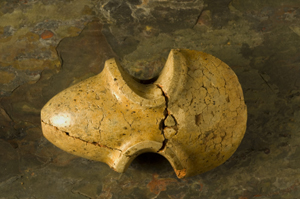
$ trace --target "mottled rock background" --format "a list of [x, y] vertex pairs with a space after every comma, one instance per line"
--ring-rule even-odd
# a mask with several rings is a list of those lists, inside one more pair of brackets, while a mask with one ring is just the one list
[[[295, 199], [300, 197], [300, 37], [300, 2], [296, 0], [164, 0], [83, 0], [79, 1], [65, 0], [1, 0], [0, 5], [0, 198], [142, 198], [191, 199], [201, 198], [276, 199]], [[76, 157], [62, 151], [51, 144], [42, 135], [40, 124], [40, 110], [47, 101], [57, 93], [73, 84], [100, 72], [106, 59], [113, 57], [118, 58], [126, 70], [135, 77], [144, 80], [150, 79], [158, 75], [164, 64], [171, 48], [187, 48], [207, 52], [219, 58], [226, 63], [236, 72], [243, 89], [248, 110], [248, 128], [242, 143], [236, 152], [226, 163], [206, 173], [179, 181], [169, 163], [163, 158], [154, 154], [145, 154], [138, 157], [124, 174], [115, 173], [104, 164]]]

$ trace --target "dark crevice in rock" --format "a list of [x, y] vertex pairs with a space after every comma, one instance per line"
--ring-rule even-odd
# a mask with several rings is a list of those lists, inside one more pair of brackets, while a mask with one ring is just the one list
[[205, 9], [202, 9], [197, 17], [196, 21], [195, 22], [192, 27], [192, 29], [197, 25], [200, 18], [204, 10], [205, 12]]
[[74, 194], [77, 194], [86, 198], [91, 199], [93, 199], [87, 195], [86, 194], [79, 191], [76, 191], [72, 190], [70, 191]]
[[[168, 94], [163, 90], [163, 86], [159, 84], [156, 84], [158, 88], [162, 91], [162, 95], [164, 96], [165, 100], [165, 107], [166, 107], [164, 111], [164, 119], [162, 119], [161, 123], [161, 127], [162, 135], [164, 136], [164, 140], [162, 144], [162, 147], [156, 152], [160, 152], [163, 151], [166, 147], [167, 143], [171, 137], [177, 134], [178, 132], [178, 124], [176, 119], [173, 114], [172, 115], [169, 109], [168, 110], [169, 104], [169, 98], [170, 98]], [[172, 128], [175, 132], [174, 135], [168, 136], [165, 134], [165, 130], [168, 128]], [[166, 123], [166, 122], [169, 116], [170, 117], [174, 120], [174, 124], [170, 126], [167, 124]]]
[[163, 140], [162, 147], [156, 152], [160, 152], [163, 151], [166, 147], [168, 140], [169, 139], [164, 139], [164, 142]]
[[164, 119], [163, 118], [161, 122], [162, 126], [161, 125], [162, 134], [166, 140], [164, 133], [165, 123], [165, 121], [170, 113], [169, 114], [168, 105], [169, 101], [169, 97], [165, 91], [163, 89], [162, 85], [156, 84], [159, 89], [161, 90], [163, 95], [165, 99], [165, 103], [166, 109], [165, 107], [164, 114], [165, 118]]

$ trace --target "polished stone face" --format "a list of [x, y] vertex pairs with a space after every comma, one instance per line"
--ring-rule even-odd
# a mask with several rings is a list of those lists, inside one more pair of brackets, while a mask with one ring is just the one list
[[[1, 0], [0, 6], [0, 198], [156, 198], [181, 198], [185, 199], [206, 198], [237, 198], [241, 199], [262, 198], [295, 199], [300, 195], [299, 145], [300, 141], [299, 126], [300, 122], [299, 101], [300, 86], [299, 75], [300, 17], [298, 0], [276, 0], [272, 1], [250, 0], [184, 0], [180, 1], [132, 0], [117, 1], [113, 0], [49, 0], [31, 1]], [[106, 164], [72, 155], [56, 147], [43, 136], [40, 121], [40, 113], [42, 108], [53, 96], [79, 82], [100, 73], [106, 60], [116, 58], [124, 69], [142, 83], [153, 82], [164, 66], [170, 50], [176, 48], [197, 50], [213, 55], [228, 65], [236, 74], [242, 87], [248, 114], [247, 128], [244, 138], [235, 153], [223, 164], [210, 171], [182, 180], [178, 179], [168, 160], [162, 156], [150, 153], [143, 154], [135, 158], [125, 173], [120, 174], [110, 169]], [[64, 114], [53, 118], [54, 122], [58, 125], [68, 124]], [[165, 128], [164, 135], [169, 138], [175, 136], [174, 128]], [[202, 115], [197, 115], [190, 120], [201, 126]], [[166, 118], [162, 112], [166, 127], [173, 124], [172, 118]]]
[[179, 49], [170, 52], [164, 68], [159, 76], [153, 83], [141, 84], [128, 75], [114, 59], [107, 60], [103, 70], [100, 74], [83, 81], [61, 92], [50, 100], [43, 108], [41, 114], [42, 127], [44, 136], [51, 142], [60, 148], [70, 153], [90, 159], [104, 162], [117, 172], [124, 172], [135, 157], [146, 152], [158, 153], [165, 157], [171, 164], [178, 178], [183, 178], [199, 174], [212, 169], [226, 161], [235, 151], [239, 145], [244, 135], [246, 127], [247, 113], [242, 90], [237, 78], [233, 71], [222, 61], [206, 53], [191, 50]]

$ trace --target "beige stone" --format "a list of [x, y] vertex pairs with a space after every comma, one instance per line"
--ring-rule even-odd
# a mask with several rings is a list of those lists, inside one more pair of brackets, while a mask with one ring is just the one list
[[171, 51], [167, 60], [165, 66], [157, 80], [149, 84], [142, 84], [138, 82], [125, 72], [115, 59], [107, 60], [103, 71], [97, 75], [81, 82], [63, 91], [51, 99], [44, 107], [41, 113], [42, 125], [44, 136], [56, 146], [70, 153], [93, 160], [104, 162], [117, 172], [124, 172], [134, 158], [143, 153], [148, 152], [159, 153], [168, 160], [179, 178], [186, 177], [202, 173], [216, 167], [226, 161], [235, 151], [239, 145], [245, 133], [247, 116], [242, 89], [234, 72], [224, 63], [211, 55], [197, 51], [180, 49]]

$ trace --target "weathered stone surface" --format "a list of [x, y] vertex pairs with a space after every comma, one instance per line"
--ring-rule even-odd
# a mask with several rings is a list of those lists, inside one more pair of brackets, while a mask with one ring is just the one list
[[150, 1], [141, 1], [137, 0], [131, 1], [124, 1], [110, 0], [105, 2], [99, 2], [97, 7], [101, 12], [100, 13], [107, 21], [116, 23], [117, 25], [121, 25], [125, 23], [132, 23], [137, 24], [136, 22], [143, 25], [153, 25], [158, 28], [163, 32], [170, 32], [176, 30], [179, 26], [184, 28], [191, 27], [195, 24], [198, 18], [203, 7], [203, 0], [187, 1], [160, 1], [156, 0]]
[[11, 82], [15, 77], [15, 74], [4, 71], [0, 71], [0, 77], [1, 75], [0, 83], [3, 84], [7, 84]]
[[[0, 6], [2, 12], [0, 14], [0, 69], [1, 76], [0, 85], [0, 96], [9, 96], [18, 86], [28, 83], [33, 83], [37, 82], [27, 77], [29, 72], [39, 76], [43, 70], [52, 70], [58, 72], [61, 68], [55, 48], [63, 37], [74, 36], [78, 35], [84, 27], [85, 23], [91, 18], [80, 12], [84, 8], [90, 7], [90, 3], [86, 2], [54, 2], [45, 3], [41, 1], [37, 2], [29, 1], [1, 1]], [[60, 12], [60, 9], [73, 10], [69, 12]], [[6, 71], [1, 71], [4, 66]]]
[[179, 27], [184, 28], [192, 28], [197, 22], [199, 16], [204, 6], [202, 0], [188, 1], [156, 1], [158, 0], [150, 1], [119, 1], [112, 0], [105, 2], [99, 2], [96, 7], [100, 10], [99, 14], [103, 20], [109, 22], [104, 28], [104, 33], [113, 49], [121, 58], [135, 50], [142, 37], [151, 37], [156, 36], [160, 33], [169, 33], [178, 30]]
[[189, 50], [172, 50], [161, 74], [155, 82], [148, 84], [141, 84], [129, 76], [118, 64], [114, 59], [107, 60], [102, 72], [98, 75], [81, 82], [62, 92], [48, 102], [42, 110], [41, 116], [43, 132], [47, 139], [60, 148], [70, 153], [91, 159], [107, 163], [110, 167], [119, 172], [124, 172], [135, 157], [146, 152], [156, 152], [167, 158], [179, 178], [195, 175], [209, 170], [221, 164], [231, 156], [237, 148], [241, 141], [245, 132], [247, 116], [242, 90], [235, 74], [228, 66], [218, 59], [205, 53]]
[[[69, 71], [75, 72], [79, 77], [83, 74], [88, 72], [96, 74], [100, 72], [103, 68], [105, 60], [113, 57], [117, 57], [111, 49], [101, 31], [103, 26], [98, 20], [93, 22], [89, 23], [86, 27], [78, 37], [70, 37], [65, 39], [61, 41], [57, 48], [58, 53], [64, 63], [64, 70]], [[70, 51], [71, 47], [73, 49]]]
[[12, 147], [9, 143], [4, 141], [0, 139], [0, 156], [1, 160], [0, 164], [1, 168], [0, 173], [0, 187], [4, 185], [5, 185], [6, 181], [9, 181], [10, 178], [13, 178], [19, 175], [20, 175], [19, 166], [19, 159], [18, 155], [17, 150]]

